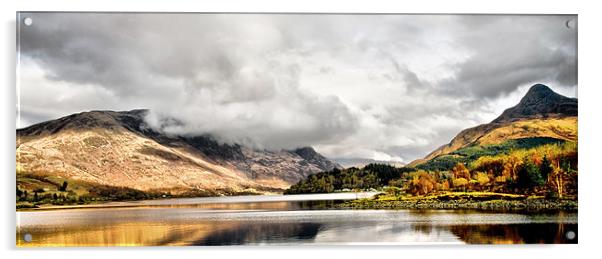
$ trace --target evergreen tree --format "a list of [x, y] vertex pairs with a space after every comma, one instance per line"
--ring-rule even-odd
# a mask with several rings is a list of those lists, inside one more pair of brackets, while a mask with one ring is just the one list
[[533, 162], [529, 160], [525, 160], [522, 167], [519, 170], [517, 174], [517, 180], [516, 184], [519, 188], [530, 191], [534, 189], [535, 187], [542, 186], [545, 182], [540, 172], [539, 168]]
[[541, 165], [539, 170], [544, 181], [547, 181], [548, 177], [552, 172], [553, 168], [552, 170], [551, 162], [552, 161], [548, 160], [547, 156], [544, 155]]
[[68, 181], [64, 181], [62, 185], [59, 187], [59, 191], [64, 192], [67, 190], [68, 183], [66, 182]]

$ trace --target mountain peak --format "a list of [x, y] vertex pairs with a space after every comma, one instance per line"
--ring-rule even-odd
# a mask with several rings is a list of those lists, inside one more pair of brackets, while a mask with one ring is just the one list
[[123, 111], [95, 110], [82, 112], [73, 114], [54, 120], [39, 123], [21, 129], [17, 129], [17, 135], [28, 135], [55, 134], [64, 130], [82, 130], [94, 128], [115, 129], [123, 127], [133, 131], [138, 131], [145, 115], [150, 110], [144, 109], [135, 109], [137, 110]]
[[497, 122], [510, 121], [523, 118], [545, 117], [554, 116], [577, 116], [577, 98], [569, 98], [555, 92], [547, 86], [542, 84], [534, 84], [516, 106], [505, 110], [500, 116], [492, 122]]
[[330, 160], [323, 156], [319, 153], [312, 147], [306, 146], [308, 147], [303, 147], [292, 150], [292, 153], [294, 153], [306, 160], [319, 165], [323, 168], [341, 168], [341, 166], [335, 162], [330, 161]]
[[542, 84], [536, 84], [532, 86], [531, 87], [527, 93], [526, 93], [525, 97], [532, 96], [543, 96], [552, 94], [556, 94], [554, 91], [547, 86]]
[[528, 91], [518, 104], [521, 105], [530, 105], [535, 104], [539, 102], [544, 99], [551, 99], [555, 101], [562, 98], [567, 98], [555, 92], [547, 86], [542, 84], [534, 84]]

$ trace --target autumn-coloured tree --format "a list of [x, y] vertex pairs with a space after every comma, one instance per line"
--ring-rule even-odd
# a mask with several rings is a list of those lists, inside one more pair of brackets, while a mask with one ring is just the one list
[[469, 181], [467, 179], [463, 178], [454, 178], [452, 182], [454, 188], [456, 189], [460, 189], [465, 190], [465, 189], [468, 185]]
[[413, 176], [412, 180], [408, 182], [408, 192], [413, 195], [425, 195], [435, 190], [437, 185], [437, 180], [426, 171], [419, 171]]
[[562, 199], [565, 192], [565, 186], [566, 178], [567, 178], [565, 170], [563, 170], [560, 164], [560, 160], [556, 160], [555, 163], [552, 163], [552, 172], [550, 176], [552, 184], [557, 193], [558, 197], [558, 198]]
[[517, 176], [517, 172], [521, 165], [522, 165], [522, 161], [519, 156], [519, 155], [512, 153], [507, 156], [507, 157], [504, 163], [504, 169], [502, 175], [513, 180], [516, 180]]
[[450, 189], [450, 185], [449, 180], [445, 179], [447, 180], [443, 180], [443, 181], [440, 185], [440, 190], [444, 191], [448, 191]]
[[477, 172], [475, 177], [479, 185], [483, 186], [489, 183], [490, 181], [489, 176], [485, 173], [481, 172]]
[[[543, 162], [543, 160], [540, 153], [534, 152], [532, 154], [531, 152], [530, 160], [533, 163], [537, 166], [540, 166]], [[545, 155], [544, 156], [545, 158]]]
[[471, 179], [469, 170], [465, 167], [465, 165], [461, 163], [457, 163], [452, 169], [453, 177], [456, 178], [463, 178], [467, 180], [469, 180]]
[[493, 175], [494, 177], [501, 176], [502, 176], [502, 172], [504, 171], [504, 157], [495, 156], [484, 156], [480, 157], [474, 162], [472, 166], [474, 170], [486, 172]]

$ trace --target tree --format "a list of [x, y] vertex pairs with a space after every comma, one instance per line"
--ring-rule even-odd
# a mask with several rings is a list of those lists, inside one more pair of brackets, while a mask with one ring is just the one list
[[516, 180], [517, 176], [517, 170], [522, 164], [521, 158], [520, 160], [517, 154], [509, 154], [505, 161], [502, 175], [513, 180]]
[[560, 163], [559, 161], [556, 161], [556, 164], [552, 166], [552, 172], [551, 177], [552, 183], [556, 190], [558, 195], [558, 198], [563, 199], [565, 180], [566, 176], [565, 171], [561, 168]]
[[474, 163], [473, 161], [473, 166], [474, 170], [479, 171], [490, 173], [495, 177], [502, 176], [502, 174], [504, 170], [504, 161], [503, 156], [483, 156], [478, 158]]
[[64, 192], [67, 190], [68, 183], [66, 182], [68, 181], [64, 181], [62, 185], [59, 187], [59, 191]]
[[16, 188], [16, 195], [17, 197], [21, 197], [23, 195], [23, 191], [20, 190], [18, 186]]
[[448, 191], [450, 188], [449, 180], [445, 179], [447, 180], [443, 180], [443, 181], [440, 185], [440, 189], [443, 191]]
[[519, 188], [532, 191], [535, 187], [542, 186], [545, 182], [540, 173], [539, 167], [529, 160], [525, 160], [522, 167], [519, 170], [517, 174], [517, 180], [516, 184]]
[[467, 180], [469, 180], [471, 179], [469, 170], [465, 167], [465, 165], [461, 163], [457, 163], [452, 169], [453, 177], [456, 178], [463, 178]]
[[461, 188], [463, 189], [461, 190], [465, 190], [467, 185], [468, 185], [469, 181], [467, 179], [463, 178], [455, 178], [457, 179], [453, 179], [452, 183], [454, 188], [458, 189]]
[[540, 168], [539, 170], [544, 181], [547, 181], [548, 177], [552, 172], [553, 171], [551, 163], [551, 160], [550, 162], [545, 154], [541, 163]]
[[435, 190], [435, 188], [437, 185], [437, 181], [430, 174], [425, 171], [420, 171], [415, 175], [414, 175], [412, 180], [408, 182], [408, 188], [409, 192], [413, 195], [425, 195]]
[[476, 180], [478, 181], [479, 185], [483, 186], [489, 183], [490, 180], [488, 175], [485, 173], [481, 172], [477, 172], [476, 175]]

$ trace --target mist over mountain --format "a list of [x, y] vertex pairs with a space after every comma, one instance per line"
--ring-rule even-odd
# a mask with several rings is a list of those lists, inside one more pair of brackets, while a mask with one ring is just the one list
[[310, 147], [304, 147], [292, 150], [272, 150], [256, 149], [238, 144], [222, 143], [209, 134], [194, 136], [182, 136], [162, 133], [153, 129], [144, 121], [149, 110], [133, 110], [120, 112], [108, 111], [98, 111], [84, 112], [37, 124], [17, 130], [17, 166], [18, 173], [55, 176], [106, 185], [127, 187], [142, 190], [164, 190], [176, 192], [199, 191], [210, 193], [233, 193], [248, 190], [260, 192], [273, 191], [285, 188], [310, 174], [339, 167], [339, 165], [329, 160]]
[[146, 119], [150, 127], [165, 134], [194, 136], [210, 134], [221, 142], [277, 150], [311, 146], [328, 157], [361, 158], [395, 161], [410, 161], [448, 141], [461, 129], [493, 119], [510, 106], [503, 98], [522, 92], [524, 87], [538, 81], [553, 86], [555, 90], [568, 96], [577, 89], [577, 30], [566, 28], [565, 21], [578, 19], [576, 15], [457, 15], [453, 14], [393, 15], [363, 14], [334, 15], [314, 14], [189, 14], [137, 13], [134, 20], [128, 13], [23, 13], [37, 22], [35, 26], [20, 26], [18, 128], [88, 110], [129, 110], [139, 107], [152, 109]]

